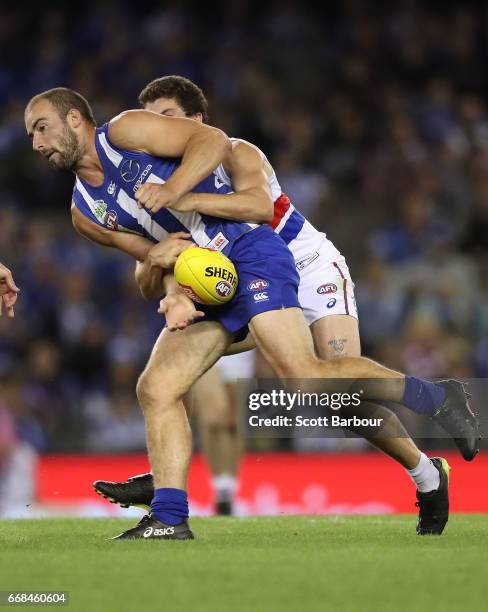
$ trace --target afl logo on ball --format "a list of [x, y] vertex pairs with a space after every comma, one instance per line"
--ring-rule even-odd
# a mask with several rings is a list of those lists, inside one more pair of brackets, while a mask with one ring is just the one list
[[231, 294], [232, 290], [232, 286], [228, 282], [224, 281], [220, 281], [215, 285], [215, 290], [218, 295], [222, 297], [227, 297]]
[[322, 285], [317, 288], [317, 293], [322, 295], [323, 294], [328, 294], [337, 292], [337, 286], [333, 283], [327, 283]]
[[250, 291], [259, 291], [269, 286], [269, 282], [263, 279], [256, 279], [252, 281], [247, 285], [247, 289]]

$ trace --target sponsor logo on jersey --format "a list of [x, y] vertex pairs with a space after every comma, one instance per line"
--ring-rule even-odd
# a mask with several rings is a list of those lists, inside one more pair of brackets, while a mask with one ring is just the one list
[[319, 257], [319, 254], [320, 253], [316, 252], [311, 255], [309, 255], [295, 262], [296, 268], [299, 272], [305, 268], [309, 265], [315, 260]]
[[215, 288], [216, 293], [220, 296], [223, 297], [227, 297], [231, 294], [232, 290], [232, 288], [231, 284], [226, 281], [223, 281], [223, 280], [218, 282]]
[[130, 159], [126, 159], [128, 160], [124, 160], [120, 167], [120, 174], [122, 179], [126, 182], [133, 182], [136, 178], [139, 173], [140, 169], [140, 165], [137, 161]]
[[328, 309], [333, 308], [336, 304], [337, 301], [336, 298], [332, 298], [326, 305]]
[[224, 268], [219, 267], [215, 266], [207, 266], [205, 269], [205, 277], [211, 277], [220, 278], [229, 282], [233, 287], [237, 287], [237, 279], [235, 275], [230, 271]]
[[206, 245], [206, 248], [210, 248], [209, 249], [221, 251], [229, 242], [229, 241], [224, 235], [221, 231]]
[[94, 211], [93, 211], [95, 216], [99, 222], [103, 223], [104, 221], [105, 214], [107, 210], [107, 204], [103, 201], [105, 200], [97, 200], [95, 201], [94, 202]]
[[113, 210], [109, 210], [104, 216], [103, 222], [105, 226], [112, 230], [117, 230], [118, 228], [118, 219], [117, 212]]
[[327, 283], [322, 285], [317, 288], [317, 293], [322, 295], [323, 294], [328, 294], [337, 292], [337, 285], [333, 283]]
[[108, 185], [107, 191], [109, 195], [113, 195], [114, 194], [116, 190], [116, 186], [114, 182], [110, 182], [109, 187]]
[[253, 295], [253, 298], [255, 302], [260, 302], [269, 300], [269, 296], [268, 296], [267, 292], [261, 292]]
[[141, 175], [133, 187], [133, 192], [135, 193], [148, 175], [153, 167], [152, 164], [148, 164], [144, 169], [141, 174]]
[[250, 291], [259, 291], [269, 286], [269, 282], [267, 280], [263, 279], [256, 279], [252, 281], [247, 285], [247, 290]]
[[163, 536], [172, 535], [173, 535], [175, 531], [175, 527], [159, 528], [148, 527], [143, 533], [143, 537], [146, 538], [150, 537], [152, 535], [159, 537]]

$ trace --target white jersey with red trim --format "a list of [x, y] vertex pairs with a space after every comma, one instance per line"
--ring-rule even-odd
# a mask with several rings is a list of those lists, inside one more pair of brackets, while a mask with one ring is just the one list
[[[270, 164], [272, 174], [267, 178], [274, 204], [274, 217], [270, 224], [285, 242], [293, 254], [298, 267], [300, 262], [305, 261], [320, 249], [324, 263], [333, 262], [342, 256], [339, 251], [327, 237], [325, 233], [319, 231], [295, 208], [281, 188], [274, 170]], [[214, 172], [219, 180], [226, 185], [232, 187], [231, 179], [227, 174], [222, 164]], [[240, 139], [232, 138], [232, 142], [242, 142], [250, 144]], [[267, 162], [269, 162], [263, 152], [256, 148]]]

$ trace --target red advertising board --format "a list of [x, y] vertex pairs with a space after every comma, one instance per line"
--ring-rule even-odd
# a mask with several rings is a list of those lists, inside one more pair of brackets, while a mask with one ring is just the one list
[[[363, 514], [416, 512], [414, 487], [404, 470], [387, 458], [379, 454], [333, 454], [252, 453], [246, 456], [242, 463], [237, 498], [237, 513], [243, 515], [276, 514]], [[92, 481], [98, 479], [118, 480], [149, 470], [145, 455], [64, 455], [42, 457], [38, 465], [37, 484], [38, 501], [44, 505], [107, 504], [92, 492]], [[454, 512], [488, 512], [488, 453], [481, 454], [471, 463], [467, 463], [455, 454], [444, 454], [451, 465], [451, 507]], [[207, 465], [201, 456], [194, 456], [190, 473], [189, 490], [193, 514], [212, 514], [213, 494]], [[107, 505], [106, 511], [113, 510], [113, 506]]]

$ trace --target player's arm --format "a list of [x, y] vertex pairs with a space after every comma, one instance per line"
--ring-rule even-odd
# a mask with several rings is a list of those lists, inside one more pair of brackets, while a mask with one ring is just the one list
[[227, 219], [259, 223], [266, 223], [272, 220], [274, 212], [273, 202], [262, 155], [256, 148], [245, 142], [239, 141], [234, 145], [232, 153], [226, 160], [226, 169], [231, 177], [234, 193], [230, 194], [189, 193], [178, 201], [172, 208], [181, 211], [195, 211], [200, 213]]
[[189, 119], [169, 117], [143, 110], [132, 110], [123, 113], [109, 123], [109, 137], [113, 144], [122, 149], [144, 152], [158, 157], [181, 158], [181, 163], [165, 184], [144, 183], [137, 191], [135, 196], [139, 204], [154, 213], [164, 207], [169, 207], [210, 174], [224, 159], [231, 151], [231, 142], [221, 130]]
[[160, 299], [164, 296], [164, 291], [162, 281], [164, 272], [163, 268], [152, 266], [148, 257], [148, 259], [143, 262], [137, 261], [134, 276], [143, 297], [148, 300]]
[[147, 299], [160, 298], [162, 294], [162, 276], [163, 270], [158, 266], [151, 265], [149, 254], [154, 244], [146, 238], [132, 233], [115, 231], [97, 224], [89, 219], [72, 203], [71, 209], [72, 221], [74, 227], [79, 234], [100, 245], [118, 249], [133, 257], [137, 260], [135, 278], [142, 295]]
[[134, 233], [115, 231], [97, 224], [89, 219], [72, 203], [71, 211], [73, 226], [81, 235], [98, 244], [118, 249], [135, 258], [137, 262], [135, 277], [143, 296], [147, 299], [159, 299], [163, 293], [162, 288], [162, 277], [164, 269], [171, 269], [180, 253], [194, 244], [183, 238], [190, 236], [181, 232], [172, 234], [156, 245], [144, 237]]
[[171, 234], [157, 245], [152, 245], [143, 262], [136, 262], [135, 277], [143, 296], [147, 299], [159, 299], [165, 295], [163, 278], [166, 273], [172, 270], [178, 256], [185, 250], [194, 246], [194, 243], [189, 240], [190, 234], [182, 232], [178, 232]]
[[100, 245], [118, 249], [141, 262], [145, 261], [149, 251], [154, 245], [151, 241], [135, 233], [115, 231], [98, 224], [86, 217], [72, 201], [71, 208], [72, 223], [74, 227], [79, 234]]

